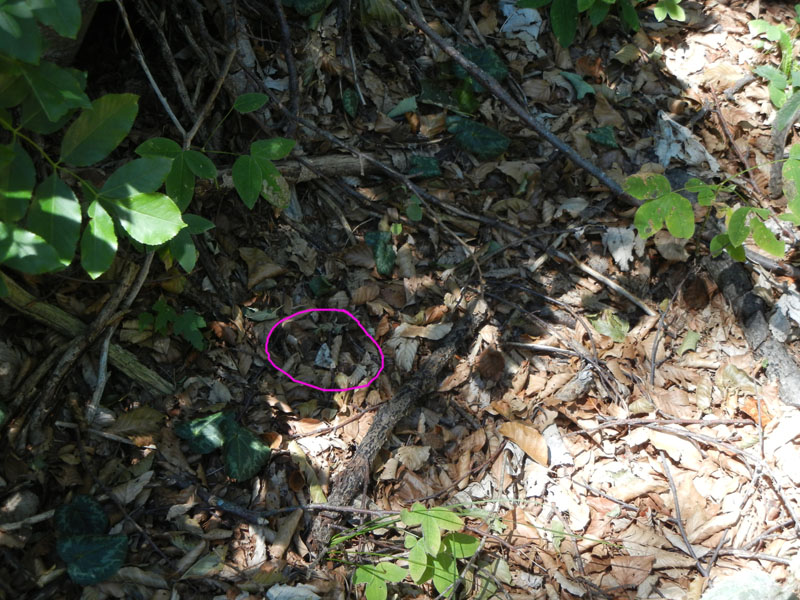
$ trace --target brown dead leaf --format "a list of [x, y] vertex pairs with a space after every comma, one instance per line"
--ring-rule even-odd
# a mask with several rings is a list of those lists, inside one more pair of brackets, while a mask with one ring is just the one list
[[498, 381], [503, 375], [505, 368], [505, 359], [502, 353], [492, 348], [487, 348], [479, 356], [477, 362], [477, 368], [479, 373], [484, 380]]
[[375, 266], [374, 257], [370, 248], [365, 244], [359, 244], [348, 248], [341, 255], [345, 263], [350, 266], [356, 266], [370, 269]]
[[637, 586], [644, 581], [651, 572], [655, 558], [654, 556], [616, 556], [611, 561], [611, 574], [621, 586]]
[[369, 281], [355, 290], [352, 295], [352, 303], [356, 306], [364, 304], [377, 298], [380, 292], [380, 288], [378, 284], [372, 281]]
[[517, 444], [528, 456], [538, 463], [544, 466], [548, 466], [548, 458], [549, 452], [545, 439], [539, 431], [531, 426], [519, 421], [505, 423], [498, 428], [498, 432]]
[[266, 279], [276, 277], [286, 272], [286, 268], [272, 262], [268, 257], [265, 252], [257, 248], [244, 247], [239, 249], [239, 254], [247, 265], [248, 271], [248, 288], [252, 289]]
[[441, 323], [424, 326], [418, 326], [407, 323], [402, 323], [394, 330], [394, 336], [407, 338], [416, 337], [420, 337], [432, 340], [440, 340], [446, 336], [452, 328], [452, 323]]
[[119, 435], [144, 435], [153, 434], [159, 431], [161, 426], [161, 422], [165, 417], [161, 412], [149, 407], [140, 407], [121, 415], [107, 431]]
[[191, 472], [191, 468], [187, 460], [180, 447], [180, 441], [175, 434], [172, 429], [164, 427], [161, 431], [160, 439], [158, 443], [158, 448], [161, 453], [167, 460], [171, 464], [186, 472]]

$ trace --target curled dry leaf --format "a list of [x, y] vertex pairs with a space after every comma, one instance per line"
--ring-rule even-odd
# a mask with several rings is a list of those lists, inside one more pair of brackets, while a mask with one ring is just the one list
[[452, 323], [441, 323], [424, 326], [417, 326], [406, 323], [402, 323], [394, 330], [394, 336], [410, 338], [413, 337], [420, 337], [433, 340], [440, 340], [446, 336], [452, 328]]
[[248, 271], [248, 288], [251, 289], [266, 279], [276, 277], [286, 272], [285, 268], [272, 262], [262, 250], [255, 248], [245, 247], [239, 249], [240, 255], [247, 265]]
[[655, 558], [654, 556], [617, 556], [612, 559], [611, 564], [611, 571], [612, 575], [621, 586], [637, 586], [645, 580], [650, 575]]
[[545, 440], [541, 433], [533, 427], [519, 421], [505, 423], [498, 428], [498, 432], [500, 433], [516, 444], [530, 457], [538, 463], [544, 466], [548, 466], [548, 448]]
[[403, 446], [398, 449], [396, 453], [397, 459], [407, 468], [413, 471], [417, 471], [426, 464], [430, 455], [430, 446]]

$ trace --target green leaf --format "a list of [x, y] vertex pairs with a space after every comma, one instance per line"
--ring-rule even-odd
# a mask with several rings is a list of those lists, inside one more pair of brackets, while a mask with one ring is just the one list
[[185, 153], [179, 151], [178, 155], [173, 160], [171, 169], [165, 181], [165, 188], [168, 196], [173, 199], [180, 210], [185, 211], [190, 204], [194, 194], [195, 182], [195, 176], [185, 160]]
[[217, 176], [217, 169], [213, 162], [205, 155], [198, 151], [192, 150], [186, 150], [183, 155], [187, 165], [192, 172], [198, 177], [203, 178], [212, 179]]
[[288, 207], [291, 201], [291, 190], [287, 181], [270, 160], [255, 158], [261, 169], [263, 179], [261, 189], [261, 195], [273, 206], [279, 210], [282, 211]]
[[640, 26], [640, 22], [637, 14], [630, 0], [618, 0], [618, 4], [622, 21], [631, 31], [638, 31]]
[[770, 65], [760, 65], [754, 69], [754, 72], [761, 77], [765, 78], [771, 83], [773, 83], [777, 86], [782, 89], [786, 87], [788, 83], [786, 75], [778, 69]]
[[32, 232], [37, 234], [55, 248], [61, 260], [62, 265], [67, 266], [72, 262], [80, 236], [82, 213], [80, 203], [72, 190], [56, 174], [52, 174], [39, 184], [28, 214], [27, 225]]
[[701, 338], [701, 334], [697, 332], [690, 329], [688, 330], [682, 343], [677, 352], [678, 356], [681, 356], [688, 351], [696, 351], [697, 345]]
[[147, 157], [132, 160], [118, 168], [107, 180], [99, 192], [105, 197], [119, 199], [141, 194], [145, 194], [153, 192], [161, 186], [171, 169], [173, 161], [165, 157]]
[[168, 196], [158, 193], [145, 193], [126, 198], [114, 199], [100, 198], [104, 206], [118, 221], [131, 238], [141, 243], [151, 245], [158, 245], [166, 242], [173, 238], [185, 225], [181, 218], [181, 211]]
[[[168, 242], [168, 247], [171, 255], [187, 273], [191, 272], [196, 264], [198, 253], [193, 241], [188, 227], [179, 231], [177, 235]], [[182, 216], [186, 220], [187, 214]]]
[[594, 94], [595, 92], [594, 88], [584, 81], [583, 77], [577, 74], [564, 71], [561, 71], [561, 75], [571, 84], [575, 91], [577, 99], [580, 100], [584, 98], [587, 94]]
[[215, 224], [211, 221], [200, 216], [188, 213], [184, 213], [182, 217], [187, 226], [185, 230], [187, 233], [195, 235], [205, 232], [215, 227]]
[[598, 317], [589, 318], [589, 321], [598, 332], [611, 338], [616, 342], [623, 342], [625, 339], [630, 328], [629, 324], [626, 320], [619, 316], [611, 310], [607, 309]]
[[390, 276], [393, 270], [396, 258], [396, 254], [393, 248], [387, 243], [378, 246], [374, 251], [376, 267], [378, 273], [384, 276]]
[[451, 556], [445, 552], [441, 552], [434, 557], [432, 561], [433, 567], [433, 585], [440, 594], [444, 594], [449, 591], [451, 592], [454, 585], [458, 578], [458, 573], [456, 560]]
[[91, 278], [95, 279], [101, 275], [110, 268], [117, 250], [118, 242], [112, 218], [96, 199], [90, 204], [87, 212], [90, 219], [88, 226], [84, 230], [81, 240], [81, 263], [84, 269]]
[[255, 476], [268, 461], [270, 454], [270, 448], [263, 444], [255, 435], [245, 428], [238, 426], [226, 437], [223, 447], [224, 459], [228, 476], [239, 481], [247, 480]]
[[463, 526], [463, 520], [451, 510], [441, 507], [427, 508], [420, 503], [415, 503], [410, 510], [404, 509], [401, 513], [401, 520], [408, 526], [420, 525], [423, 533], [423, 542], [428, 553], [433, 556], [439, 553], [441, 546], [441, 530], [454, 531], [460, 530]]
[[222, 447], [225, 441], [222, 430], [222, 422], [232, 417], [227, 413], [219, 412], [187, 422], [178, 423], [175, 427], [175, 433], [181, 438], [187, 441], [192, 453], [203, 454], [209, 453], [215, 449]]
[[415, 113], [418, 111], [417, 98], [416, 96], [412, 96], [402, 99], [387, 115], [387, 117], [392, 118], [400, 117], [410, 112]]
[[588, 10], [595, 4], [595, 0], [578, 0], [578, 11], [582, 13]]
[[596, 27], [605, 20], [610, 10], [610, 5], [604, 2], [595, 2], [589, 10], [588, 15], [589, 20], [593, 27]]
[[659, 174], [646, 173], [629, 177], [625, 183], [625, 188], [628, 193], [639, 199], [657, 199], [671, 192], [671, 186], [668, 180], [664, 176]]
[[486, 160], [497, 158], [508, 149], [510, 142], [509, 138], [497, 131], [469, 119], [458, 117], [448, 117], [448, 131], [455, 134], [454, 140], [463, 149], [475, 155], [479, 159]]
[[709, 246], [709, 250], [712, 256], [712, 257], [716, 257], [730, 245], [730, 242], [727, 234], [717, 234], [712, 240]]
[[568, 47], [574, 40], [577, 31], [578, 11], [577, 0], [553, 0], [550, 10], [550, 14], [551, 28], [559, 43], [563, 47]]
[[612, 148], [619, 148], [615, 138], [613, 126], [604, 126], [592, 130], [587, 136], [588, 139], [599, 144]]
[[105, 534], [109, 528], [109, 520], [102, 506], [92, 497], [85, 495], [75, 495], [70, 503], [58, 506], [54, 514], [54, 523], [55, 529], [59, 536], [65, 537], [88, 534]]
[[405, 578], [407, 571], [391, 562], [382, 562], [375, 565], [362, 565], [357, 568], [353, 577], [353, 584], [357, 585], [362, 583], [366, 584], [365, 597], [369, 600], [385, 600], [387, 597], [387, 582], [398, 582]]
[[292, 7], [302, 16], [310, 16], [325, 9], [327, 5], [327, 0], [294, 0], [292, 3]]
[[453, 99], [448, 90], [444, 89], [438, 81], [426, 79], [421, 81], [421, 90], [417, 98], [417, 103], [431, 104], [445, 109], [457, 111], [459, 110], [458, 104]]
[[793, 120], [794, 115], [800, 108], [800, 93], [795, 93], [786, 100], [777, 113], [772, 126], [772, 131], [783, 131]]
[[[29, 87], [24, 79], [21, 75], [18, 65], [14, 62], [0, 58], [0, 107], [5, 108], [10, 108], [16, 106], [22, 102], [29, 93]], [[0, 11], [1, 16], [3, 11]]]
[[442, 551], [447, 553], [457, 559], [470, 558], [475, 554], [480, 546], [480, 542], [476, 537], [466, 533], [454, 532], [446, 535], [442, 540]]
[[203, 337], [200, 329], [206, 326], [205, 320], [199, 315], [192, 310], [187, 310], [179, 315], [175, 321], [173, 327], [176, 334], [180, 335], [185, 339], [190, 342], [195, 349], [199, 351], [204, 349]]
[[435, 177], [441, 175], [441, 171], [437, 157], [414, 154], [410, 156], [408, 176]]
[[324, 276], [318, 275], [310, 280], [308, 285], [315, 297], [319, 298], [332, 292], [336, 288]]
[[[508, 69], [500, 57], [491, 48], [487, 47], [483, 48], [469, 45], [459, 47], [462, 55], [488, 74], [495, 78], [498, 82], [502, 82], [508, 75]], [[468, 72], [457, 62], [454, 66], [454, 73], [456, 77], [463, 80], [469, 77]], [[472, 82], [472, 88], [475, 92], [480, 93], [484, 91], [484, 87], [476, 82]]]
[[47, 6], [35, 9], [35, 14], [39, 21], [55, 30], [60, 36], [72, 39], [76, 39], [81, 26], [81, 11], [78, 0], [57, 0]]
[[3, 145], [4, 153], [10, 148], [13, 153], [13, 159], [0, 168], [0, 220], [8, 222], [16, 222], [23, 218], [27, 210], [32, 196], [36, 178], [34, 166], [30, 157], [18, 142], [11, 147]]
[[353, 120], [357, 115], [359, 102], [357, 93], [354, 89], [347, 87], [342, 94], [342, 103], [345, 111]]
[[265, 140], [258, 140], [252, 143], [250, 147], [251, 156], [262, 159], [275, 160], [279, 160], [284, 158], [289, 155], [296, 144], [295, 140], [277, 137]]
[[471, 114], [481, 105], [473, 89], [473, 81], [471, 77], [466, 77], [456, 88], [453, 93], [459, 107], [460, 112]]
[[777, 257], [783, 257], [785, 250], [785, 246], [783, 241], [778, 240], [772, 231], [768, 229], [762, 221], [754, 218], [751, 222], [753, 241], [763, 250]]
[[433, 568], [432, 557], [426, 553], [424, 543], [418, 541], [410, 550], [408, 559], [409, 567], [409, 573], [413, 581], [418, 584], [428, 581], [433, 575]]
[[695, 229], [693, 208], [690, 201], [677, 193], [671, 193], [661, 200], [666, 207], [665, 223], [670, 234], [677, 238], [687, 239], [692, 237]]
[[158, 156], [162, 156], [173, 159], [178, 157], [182, 151], [180, 145], [176, 142], [170, 139], [161, 137], [156, 137], [145, 141], [135, 149], [136, 154], [143, 157]]
[[233, 166], [232, 171], [232, 175], [234, 186], [245, 205], [250, 209], [252, 209], [261, 191], [262, 183], [262, 175], [260, 167], [254, 158], [249, 155], [243, 155], [238, 157]]
[[119, 535], [84, 535], [72, 536], [58, 541], [56, 547], [58, 553], [67, 564], [67, 571], [70, 577], [76, 584], [85, 586], [100, 583], [113, 575], [123, 566], [127, 553], [128, 538], [125, 534]]
[[260, 109], [268, 102], [268, 95], [261, 93], [246, 93], [237, 97], [233, 106], [234, 110], [242, 114], [252, 112]]
[[121, 143], [130, 131], [138, 111], [138, 96], [131, 94], [108, 94], [94, 101], [91, 109], [85, 109], [67, 130], [61, 143], [61, 160], [77, 166], [88, 166], [104, 158]]
[[37, 274], [58, 270], [63, 266], [55, 249], [38, 235], [9, 223], [0, 222], [0, 263], [24, 273]]
[[422, 220], [423, 214], [422, 207], [419, 198], [413, 195], [406, 208], [406, 214], [410, 221], [418, 222]]
[[72, 72], [49, 61], [43, 61], [38, 65], [20, 65], [21, 74], [27, 82], [33, 95], [50, 121], [55, 122], [64, 116], [70, 109], [79, 108], [90, 108], [92, 105], [84, 91], [82, 83]]
[[42, 37], [37, 22], [32, 18], [15, 18], [2, 9], [10, 5], [6, 3], [5, 7], [0, 6], [0, 13], [3, 17], [0, 27], [0, 54], [5, 54], [27, 63], [36, 64], [40, 61], [42, 50]]
[[747, 218], [751, 210], [749, 206], [739, 208], [733, 212], [728, 223], [728, 235], [730, 243], [734, 246], [741, 246], [747, 238], [750, 232], [750, 227], [747, 223]]
[[553, 0], [518, 0], [517, 7], [521, 9], [536, 9], [545, 6]]
[[717, 190], [718, 190], [717, 186], [709, 185], [696, 178], [692, 178], [685, 184], [685, 189], [690, 192], [697, 194], [697, 202], [703, 206], [710, 206], [716, 198]]
[[48, 135], [64, 128], [74, 115], [75, 109], [70, 109], [60, 118], [54, 122], [49, 119], [42, 107], [33, 94], [29, 94], [24, 100], [21, 105], [22, 113], [19, 122], [19, 127], [44, 135]]

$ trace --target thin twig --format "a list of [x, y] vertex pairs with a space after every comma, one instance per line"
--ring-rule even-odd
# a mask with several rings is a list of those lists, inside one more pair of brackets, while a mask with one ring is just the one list
[[669, 465], [664, 452], [660, 451], [659, 453], [662, 465], [672, 494], [676, 521], [680, 534], [686, 546], [687, 553], [696, 561], [697, 569], [704, 578], [708, 576], [706, 569], [697, 556], [686, 532], [680, 513], [679, 499], [675, 483], [671, 475]]
[[185, 130], [177, 117], [173, 111], [168, 101], [162, 93], [158, 85], [152, 75], [147, 65], [140, 45], [131, 28], [128, 18], [127, 13], [121, 0], [115, 0], [121, 14], [125, 26], [132, 43], [134, 51], [134, 56], [142, 68], [152, 88], [173, 124], [182, 136], [185, 136]]
[[229, 50], [224, 62], [220, 73], [217, 78], [214, 86], [192, 127], [184, 136], [183, 149], [188, 150], [193, 139], [199, 130], [203, 122], [208, 115], [229, 71], [237, 52], [237, 48], [235, 47]]
[[[299, 101], [298, 80], [296, 67], [292, 49], [291, 36], [282, 1], [280, 0], [272, 0], [273, 8], [278, 17], [281, 35], [281, 42], [286, 63], [289, 81], [289, 110], [294, 115], [299, 114]], [[296, 121], [289, 119], [286, 132], [287, 137], [293, 137], [296, 129]]]

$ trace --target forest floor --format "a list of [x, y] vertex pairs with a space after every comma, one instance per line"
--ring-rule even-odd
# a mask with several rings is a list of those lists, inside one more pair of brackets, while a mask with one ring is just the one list
[[[219, 177], [199, 181], [191, 209], [216, 226], [196, 238], [200, 260], [188, 276], [163, 252], [156, 252], [149, 276], [112, 340], [160, 377], [146, 386], [117, 365], [108, 368], [108, 383], [90, 422], [85, 417], [109, 348], [93, 347], [64, 378], [47, 405], [14, 403], [26, 380], [66, 338], [46, 324], [0, 304], [3, 393], [15, 409], [3, 433], [0, 482], [0, 598], [383, 598], [670, 598], [778, 598], [799, 586], [800, 412], [769, 371], [768, 357], [753, 351], [723, 277], [709, 268], [708, 245], [717, 214], [695, 202], [696, 234], [686, 241], [662, 231], [644, 241], [633, 226], [636, 206], [551, 146], [493, 94], [460, 75], [449, 56], [412, 24], [364, 25], [358, 13], [341, 23], [336, 2], [313, 29], [291, 7], [285, 10], [293, 60], [287, 61], [274, 4], [184, 3], [169, 9], [144, 1], [128, 5], [130, 21], [162, 93], [184, 120], [179, 77], [197, 111], [211, 92], [224, 56], [203, 34], [241, 46], [195, 145], [213, 157]], [[769, 196], [774, 100], [763, 77], [741, 83], [756, 64], [778, 65], [780, 53], [747, 26], [753, 18], [797, 28], [788, 5], [754, 1], [683, 2], [687, 22], [656, 21], [651, 7], [640, 6], [640, 31], [627, 33], [615, 16], [593, 29], [582, 20], [571, 48], [560, 48], [545, 19], [488, 1], [416, 7], [433, 29], [495, 75], [508, 71], [501, 85], [576, 153], [618, 185], [636, 173], [663, 173], [676, 191], [691, 178], [733, 184], [717, 201], [783, 211], [787, 201]], [[102, 3], [74, 66], [89, 71], [89, 94], [139, 93], [141, 110], [126, 153], [153, 136], [179, 137], [136, 60], [115, 3]], [[56, 549], [51, 517], [83, 494], [97, 499], [110, 518], [110, 533], [128, 535], [125, 563], [106, 581], [82, 588], [71, 582]], [[13, 277], [27, 293], [90, 324], [113, 294], [127, 264], [141, 264], [143, 254], [128, 246], [108, 274], [93, 283], [78, 268], [46, 277]], [[291, 156], [274, 162], [290, 188], [291, 202], [277, 207], [262, 199], [249, 210], [234, 191], [230, 166], [254, 141], [276, 136], [297, 140]], [[764, 306], [789, 316], [769, 331], [796, 357], [799, 298], [792, 268], [752, 259], [741, 267]], [[432, 527], [456, 533], [429, 566], [440, 578], [419, 583], [406, 570], [420, 523], [447, 505], [453, 512]], [[373, 422], [407, 391], [417, 392], [409, 409], [378, 438], [373, 463], [359, 470], [351, 463]], [[331, 519], [336, 545], [314, 538], [325, 505], [346, 478], [362, 478], [358, 494]], [[298, 123], [271, 102], [262, 110], [224, 117], [238, 94], [259, 92], [248, 70], [304, 122]], [[442, 369], [429, 371], [436, 348], [450, 349]], [[453, 122], [467, 112], [488, 131]], [[439, 545], [423, 527], [428, 553]], [[455, 339], [469, 313], [472, 327]], [[139, 315], [151, 313], [156, 330]]]

